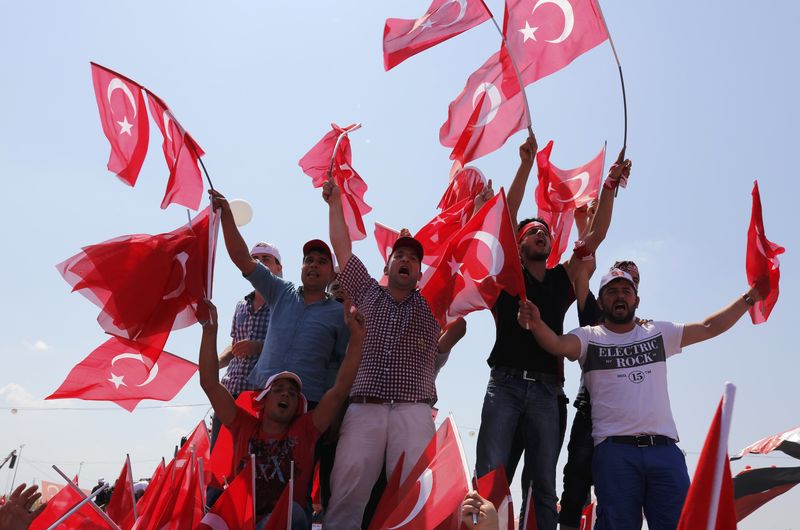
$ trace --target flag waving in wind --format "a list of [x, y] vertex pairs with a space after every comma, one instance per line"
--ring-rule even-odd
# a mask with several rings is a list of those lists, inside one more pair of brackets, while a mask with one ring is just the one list
[[204, 155], [203, 151], [177, 121], [165, 102], [148, 90], [147, 93], [150, 110], [163, 137], [162, 147], [169, 173], [169, 178], [166, 191], [160, 207], [164, 210], [170, 203], [176, 203], [195, 210], [199, 209], [203, 193], [203, 184], [198, 163], [199, 157]]
[[115, 72], [97, 64], [91, 62], [92, 79], [102, 127], [111, 147], [111, 152], [107, 168], [113, 172], [124, 182], [131, 186], [135, 184], [147, 152], [149, 137], [149, 123], [141, 85]]
[[784, 253], [784, 248], [768, 240], [765, 235], [758, 182], [755, 180], [752, 195], [752, 207], [750, 225], [748, 231], [746, 259], [746, 272], [749, 285], [754, 285], [758, 282], [769, 281], [764, 287], [769, 290], [761, 301], [756, 302], [749, 310], [753, 324], [759, 324], [766, 322], [778, 298], [779, 292], [780, 271], [778, 255]]
[[383, 39], [384, 67], [387, 71], [408, 58], [446, 40], [466, 31], [482, 23], [492, 17], [483, 0], [434, 0], [424, 15], [416, 20], [390, 18], [386, 20]]

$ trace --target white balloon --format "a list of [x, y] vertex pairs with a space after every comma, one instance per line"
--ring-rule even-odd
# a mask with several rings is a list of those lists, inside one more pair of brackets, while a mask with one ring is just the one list
[[252, 220], [253, 214], [253, 210], [249, 202], [243, 199], [234, 199], [229, 202], [232, 213], [237, 227], [241, 227], [247, 225]]

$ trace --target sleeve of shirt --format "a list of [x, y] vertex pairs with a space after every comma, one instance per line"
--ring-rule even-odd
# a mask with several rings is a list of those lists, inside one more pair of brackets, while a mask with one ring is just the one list
[[258, 262], [253, 272], [245, 276], [245, 279], [249, 281], [255, 290], [258, 291], [268, 304], [272, 306], [279, 295], [285, 288], [288, 282], [272, 274], [267, 267]]
[[585, 361], [589, 337], [589, 333], [587, 329], [582, 327], [573, 329], [568, 333], [575, 336], [580, 340], [580, 355], [578, 361], [582, 367]]
[[662, 322], [657, 322], [656, 324], [661, 332], [664, 340], [665, 353], [667, 358], [682, 352], [681, 344], [684, 327], [684, 323]]
[[360, 306], [366, 293], [370, 287], [377, 286], [377, 282], [370, 276], [366, 268], [359, 258], [353, 254], [350, 258], [338, 277], [340, 284], [356, 306]]

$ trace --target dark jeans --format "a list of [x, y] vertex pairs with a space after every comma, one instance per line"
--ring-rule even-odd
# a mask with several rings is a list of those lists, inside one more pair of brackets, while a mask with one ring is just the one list
[[[560, 384], [556, 383], [554, 377], [552, 382], [535, 379], [527, 380], [496, 368], [492, 370], [483, 405], [481, 423], [477, 445], [476, 474], [482, 476], [502, 465], [508, 469], [512, 450], [512, 445], [516, 431], [520, 429], [525, 449], [523, 478], [533, 485], [533, 498], [539, 530], [555, 530], [557, 521], [555, 482], [555, 473], [559, 450], [559, 397], [562, 393]], [[527, 484], [523, 484], [523, 500], [526, 496]]]
[[672, 530], [676, 528], [689, 486], [689, 478], [683, 452], [674, 444], [646, 447], [624, 444], [607, 439], [594, 448], [592, 472], [594, 478], [598, 509], [595, 530], [641, 530], [643, 510], [650, 530]]
[[563, 491], [560, 502], [561, 508], [559, 515], [559, 523], [576, 528], [580, 526], [582, 511], [588, 500], [592, 481], [592, 458], [594, 447], [592, 433], [591, 408], [587, 405], [578, 408], [572, 425], [568, 447], [568, 458], [563, 473]]

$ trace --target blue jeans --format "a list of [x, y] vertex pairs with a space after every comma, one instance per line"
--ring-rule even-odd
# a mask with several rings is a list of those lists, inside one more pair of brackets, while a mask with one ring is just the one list
[[[532, 482], [534, 506], [539, 530], [555, 530], [557, 522], [555, 479], [559, 447], [559, 396], [561, 392], [560, 384], [538, 380], [527, 380], [498, 369], [492, 369], [483, 405], [481, 423], [477, 445], [476, 474], [482, 476], [502, 465], [508, 468], [515, 432], [520, 428], [525, 448], [523, 476], [527, 482]], [[523, 505], [520, 513], [524, 513], [528, 484], [523, 484]]]
[[594, 448], [592, 473], [598, 502], [596, 530], [641, 530], [643, 510], [650, 530], [675, 530], [689, 486], [689, 478], [683, 454], [675, 444], [646, 447], [639, 447], [611, 441], [607, 439]]

